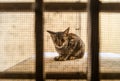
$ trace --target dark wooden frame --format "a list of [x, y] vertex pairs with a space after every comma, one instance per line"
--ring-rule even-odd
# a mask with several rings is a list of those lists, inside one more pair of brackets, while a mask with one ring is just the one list
[[88, 13], [88, 21], [87, 26], [88, 24], [87, 29], [88, 27], [87, 31], [88, 30], [87, 34], [88, 32], [88, 61], [87, 68], [88, 66], [87, 73], [87, 80], [90, 81], [100, 81], [99, 74], [100, 74], [99, 71], [99, 42], [100, 44], [99, 39], [99, 0], [88, 0], [88, 5], [87, 9]]
[[[44, 11], [47, 12], [86, 12], [87, 4], [88, 3], [55, 3], [51, 2], [53, 3], [47, 2], [45, 2], [43, 8], [44, 6]], [[0, 3], [0, 12], [20, 12], [18, 11], [25, 12], [34, 12], [35, 8], [35, 3]], [[116, 12], [114, 13], [118, 12], [119, 14], [120, 10], [120, 3], [103, 3], [99, 2], [100, 12]]]
[[[54, 73], [56, 72], [50, 73], [46, 73], [44, 76], [43, 57], [43, 10], [46, 12], [86, 12], [87, 10], [87, 4], [85, 3], [43, 3], [43, 0], [36, 0], [36, 3], [0, 3], [0, 12], [20, 12], [18, 11], [27, 12], [34, 12], [35, 10], [35, 29], [36, 47], [36, 75], [32, 73], [11, 73], [7, 72], [3, 73], [0, 72], [0, 79], [35, 79], [36, 77], [36, 81], [44, 81], [46, 77], [46, 79], [86, 79], [88, 76], [88, 80], [91, 81], [95, 78], [93, 76], [97, 76], [98, 77], [94, 80], [96, 81], [96, 80], [98, 81], [99, 78], [99, 67], [98, 67], [94, 70], [93, 66], [97, 65], [98, 66], [100, 65], [96, 64], [99, 62], [98, 59], [98, 54], [96, 57], [95, 53], [99, 54], [97, 53], [99, 52], [98, 47], [99, 49], [99, 38], [98, 23], [98, 10], [95, 12], [97, 15], [95, 16], [93, 16], [94, 12], [94, 9], [92, 10], [89, 9], [89, 16], [90, 14], [92, 15], [90, 19], [91, 22], [89, 22], [90, 28], [88, 32], [90, 33], [89, 36], [91, 40], [90, 42], [89, 40], [89, 48], [91, 47], [94, 49], [89, 49], [89, 52], [90, 57], [89, 61], [91, 61], [92, 62], [97, 60], [97, 63], [94, 64], [96, 65], [91, 64], [88, 70], [88, 72], [90, 71], [91, 73], [87, 75], [83, 73], [76, 72], [70, 73]], [[120, 3], [104, 3], [97, 2], [97, 4], [99, 3], [99, 11], [102, 12], [112, 12], [119, 13], [120, 11]], [[101, 79], [120, 79], [119, 74], [120, 76], [120, 73], [102, 73], [100, 76]], [[92, 9], [96, 4], [96, 0], [93, 0], [94, 3], [95, 1], [95, 5], [92, 6], [90, 2], [89, 3], [89, 7], [90, 9], [90, 5]], [[96, 19], [97, 21], [97, 22], [94, 23], [92, 20], [93, 20]], [[97, 43], [93, 46], [90, 46], [95, 42]], [[97, 30], [96, 33], [92, 31]], [[96, 34], [95, 36], [91, 36], [94, 34]], [[93, 55], [91, 56], [90, 54], [92, 54], [93, 52]], [[92, 72], [94, 75], [91, 74]], [[92, 25], [95, 24], [95, 26]], [[95, 57], [91, 57], [93, 56], [95, 56]], [[97, 73], [98, 75], [95, 75]], [[96, 50], [97, 50], [97, 51], [93, 51]], [[97, 10], [98, 8], [97, 6]], [[95, 18], [96, 16], [97, 18]], [[90, 76], [92, 75], [92, 77]], [[15, 6], [17, 7], [14, 7]], [[40, 41], [42, 42], [39, 42]], [[92, 59], [94, 60], [91, 60]]]
[[[46, 73], [46, 79], [87, 79], [87, 75], [86, 74], [81, 72], [82, 73], [78, 72], [71, 72], [63, 73], [49, 72], [51, 73]], [[35, 79], [36, 78], [34, 73], [18, 72], [20, 73], [14, 72], [15, 73], [11, 72], [0, 72], [0, 79]], [[100, 79], [105, 80], [120, 80], [120, 76], [119, 78], [120, 73], [103, 73], [100, 75]], [[42, 77], [44, 76], [39, 76]], [[38, 79], [40, 79], [39, 77]], [[41, 79], [40, 81], [42, 81]]]
[[36, 0], [35, 7], [35, 36], [36, 42], [35, 40], [36, 48], [36, 65], [35, 63], [36, 67], [35, 71], [36, 70], [35, 74], [36, 72], [36, 81], [44, 81], [44, 69], [43, 54], [43, 47], [44, 49], [43, 44], [43, 0]]

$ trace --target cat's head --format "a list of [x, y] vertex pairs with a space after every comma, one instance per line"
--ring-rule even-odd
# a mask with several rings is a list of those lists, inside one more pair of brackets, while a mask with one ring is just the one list
[[69, 28], [70, 30], [69, 26], [65, 31], [59, 32], [47, 31], [51, 36], [52, 39], [55, 46], [56, 47], [61, 48], [66, 44], [64, 43], [68, 42], [67, 38], [68, 40]]

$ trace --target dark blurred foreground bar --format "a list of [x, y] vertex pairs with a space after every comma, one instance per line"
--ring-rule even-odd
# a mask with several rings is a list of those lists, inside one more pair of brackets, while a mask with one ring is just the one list
[[86, 3], [45, 3], [44, 6], [44, 10], [47, 12], [56, 12], [54, 11], [61, 12], [85, 12], [86, 10]]
[[35, 48], [36, 52], [36, 60], [35, 67], [35, 71], [36, 75], [35, 73], [36, 77], [35, 76], [36, 80], [37, 81], [45, 81], [45, 80], [44, 77], [45, 79], [44, 74], [44, 63], [43, 59], [44, 61], [43, 56], [43, 50], [44, 46], [43, 48], [44, 41], [43, 43], [43, 35], [44, 37], [43, 32], [44, 26], [43, 28], [44, 24], [43, 20], [44, 22], [43, 17], [43, 0], [35, 0], [35, 5], [36, 3], [35, 10], [35, 44], [36, 48], [35, 46], [36, 50]]
[[[85, 3], [45, 3], [44, 6], [44, 10], [47, 12], [56, 12], [54, 11], [61, 12], [85, 12], [87, 7], [87, 4]], [[100, 8], [100, 11], [103, 12], [120, 12], [120, 3], [101, 3], [99, 4]]]
[[18, 72], [20, 73], [15, 72], [17, 73], [13, 72], [0, 72], [0, 79], [35, 79], [35, 74], [31, 73], [25, 73], [27, 72], [23, 73], [25, 72]]
[[[46, 79], [86, 79], [87, 78], [86, 74], [81, 72], [82, 73], [78, 72], [74, 72], [62, 73], [51, 72], [53, 73], [49, 72], [51, 73], [46, 73]], [[15, 73], [9, 72], [6, 73], [0, 72], [0, 79], [35, 79], [35, 74], [33, 73], [17, 73], [13, 72]], [[100, 79], [105, 80], [120, 80], [120, 73], [101, 73]]]
[[88, 14], [87, 23], [87, 33], [88, 39], [87, 37], [88, 41], [88, 53], [87, 60], [88, 58], [87, 68], [88, 66], [87, 71], [87, 81], [100, 81], [100, 76], [99, 67], [100, 69], [99, 62], [99, 44], [100, 46], [99, 37], [99, 7], [100, 3], [99, 5], [99, 0], [88, 0], [87, 10]]
[[[87, 75], [85, 73], [81, 72], [68, 72], [66, 73], [62, 72], [64, 73], [52, 72], [53, 73], [49, 72], [51, 73], [46, 73], [46, 79], [81, 79], [79, 80], [83, 79], [87, 79]], [[120, 73], [101, 73], [100, 75], [100, 79], [105, 80], [120, 80], [120, 75], [119, 77]]]
[[32, 12], [34, 8], [34, 4], [32, 3], [0, 3], [0, 12], [19, 12], [21, 11], [26, 12]]
[[[44, 11], [47, 12], [86, 12], [86, 6], [87, 8], [86, 3], [51, 3], [45, 2], [43, 8], [44, 6]], [[0, 12], [17, 12], [21, 11], [26, 12], [33, 12], [35, 9], [35, 3], [0, 3]], [[103, 12], [120, 12], [120, 3], [100, 3], [99, 7], [100, 5], [100, 11]]]

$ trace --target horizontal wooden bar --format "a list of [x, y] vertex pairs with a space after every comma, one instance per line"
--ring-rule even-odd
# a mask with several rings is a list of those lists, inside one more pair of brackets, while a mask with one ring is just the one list
[[[73, 72], [70, 72], [66, 73], [47, 73], [46, 75], [46, 79], [87, 79], [86, 74], [85, 73]], [[119, 78], [120, 73], [102, 73], [100, 77], [103, 81], [103, 79], [105, 80], [112, 79], [110, 80], [115, 79], [119, 79], [120, 81], [120, 76]]]
[[35, 79], [35, 74], [31, 73], [28, 73], [24, 72], [26, 73], [22, 72], [17, 73], [19, 72], [0, 72], [0, 79]]
[[[85, 73], [79, 72], [69, 72], [65, 73], [51, 72], [53, 73], [49, 72], [51, 73], [46, 73], [46, 79], [87, 79], [87, 75]], [[105, 80], [120, 80], [120, 73], [100, 73], [100, 79]]]
[[86, 3], [52, 3], [48, 2], [50, 3], [45, 3], [44, 6], [44, 11], [49, 12], [57, 12], [55, 11], [60, 12], [82, 12], [86, 11]]
[[[86, 73], [80, 72], [47, 72], [46, 75], [46, 79], [87, 79], [87, 77]], [[34, 73], [18, 72], [20, 73], [16, 72], [11, 73], [13, 72], [0, 72], [0, 79], [35, 79], [35, 74]], [[101, 74], [100, 79], [105, 80], [114, 80], [112, 79], [116, 80], [120, 80], [120, 73], [101, 73], [100, 76]]]
[[[47, 12], [86, 12], [86, 6], [87, 8], [86, 3], [59, 3], [47, 2], [43, 4], [44, 8], [44, 11]], [[23, 11], [28, 12], [33, 12], [35, 9], [35, 3], [0, 3], [0, 12], [20, 12], [18, 11], [25, 12]], [[100, 3], [100, 12], [120, 12], [120, 3]]]
[[107, 79], [112, 80], [120, 80], [120, 73], [101, 73], [100, 75], [100, 79], [105, 80], [109, 80]]
[[46, 73], [46, 79], [87, 79], [86, 74], [81, 72], [82, 73], [78, 72], [69, 72], [65, 73], [61, 72], [63, 73], [57, 72], [51, 72], [53, 73], [49, 72], [51, 73]]
[[[50, 3], [45, 3], [44, 6], [44, 11], [49, 12], [85, 12], [86, 10], [87, 4], [85, 3], [52, 3], [48, 2]], [[103, 12], [120, 12], [120, 3], [100, 3], [99, 7], [100, 5], [100, 11]]]
[[100, 11], [103, 12], [120, 12], [120, 3], [100, 3]]
[[0, 12], [30, 12], [34, 11], [34, 3], [0, 3]]

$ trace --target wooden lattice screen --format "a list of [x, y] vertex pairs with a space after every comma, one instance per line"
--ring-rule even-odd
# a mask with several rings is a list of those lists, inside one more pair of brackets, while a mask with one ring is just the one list
[[[84, 79], [88, 78], [88, 81], [99, 81], [99, 44], [99, 26], [98, 28], [99, 23], [98, 21], [99, 19], [98, 14], [99, 16], [99, 11], [102, 12], [120, 12], [120, 3], [101, 3], [97, 0], [89, 0], [88, 4], [86, 3], [50, 3], [43, 3], [43, 0], [36, 0], [36, 2], [34, 3], [0, 3], [0, 12], [10, 11], [11, 12], [16, 12], [19, 10], [25, 11], [28, 12], [35, 12], [35, 29], [36, 47], [36, 74], [30, 73], [8, 73], [0, 72], [0, 79], [35, 79], [36, 77], [36, 81], [43, 81], [46, 79]], [[63, 74], [57, 73], [44, 73], [43, 53], [43, 27], [44, 29], [43, 22], [43, 11], [46, 12], [55, 12], [53, 11], [62, 12], [84, 12], [88, 11], [88, 32], [88, 39], [90, 40], [88, 46], [89, 57], [88, 68], [88, 75], [87, 75], [83, 73], [75, 73], [77, 72], [69, 73], [61, 73]], [[102, 79], [113, 79], [115, 78], [120, 79], [119, 74], [120, 76], [120, 73], [112, 73], [106, 74], [108, 73], [104, 73], [100, 75], [101, 80]], [[17, 7], [14, 7], [15, 6]], [[80, 76], [81, 75], [83, 76]], [[114, 76], [115, 75], [117, 76]], [[64, 76], [66, 77], [63, 77]]]

